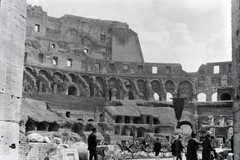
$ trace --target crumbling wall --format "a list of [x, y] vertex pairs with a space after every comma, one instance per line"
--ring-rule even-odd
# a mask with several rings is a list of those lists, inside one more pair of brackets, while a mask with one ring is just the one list
[[0, 3], [0, 65], [1, 63], [0, 72], [1, 73], [0, 80], [0, 160], [9, 160], [18, 159], [19, 141], [19, 126], [18, 122], [20, 118], [20, 108], [22, 93], [23, 66], [24, 49], [25, 35], [25, 30], [26, 4], [25, 0], [16, 0], [12, 1], [6, 0], [1, 0]]

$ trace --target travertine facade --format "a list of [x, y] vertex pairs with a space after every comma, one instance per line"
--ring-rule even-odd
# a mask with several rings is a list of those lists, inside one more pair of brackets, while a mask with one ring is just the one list
[[20, 119], [20, 107], [22, 96], [22, 90], [23, 68], [24, 68], [23, 63], [24, 55], [23, 57], [24, 50], [25, 34], [26, 24], [25, 20], [26, 14], [26, 4], [25, 0], [16, 0], [12, 1], [6, 0], [1, 0], [0, 3], [0, 65], [1, 63], [0, 72], [1, 73], [0, 80], [0, 160], [9, 160], [18, 159], [19, 141], [19, 125], [18, 123]]

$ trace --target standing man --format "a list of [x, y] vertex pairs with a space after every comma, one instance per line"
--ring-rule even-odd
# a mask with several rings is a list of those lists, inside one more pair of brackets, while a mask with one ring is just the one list
[[159, 157], [158, 156], [160, 152], [161, 148], [161, 143], [159, 142], [159, 138], [156, 138], [156, 141], [154, 145], [155, 157], [156, 155], [157, 159], [158, 160]]
[[198, 157], [197, 152], [200, 144], [201, 145], [203, 144], [197, 140], [196, 137], [196, 133], [194, 132], [192, 132], [191, 135], [192, 138], [188, 141], [187, 150], [187, 160], [198, 160]]
[[97, 130], [98, 129], [94, 128], [93, 127], [92, 132], [89, 136], [88, 139], [88, 144], [89, 156], [89, 160], [92, 160], [94, 156], [94, 160], [98, 160], [97, 151], [96, 147], [97, 145], [97, 138], [96, 134]]
[[180, 134], [179, 136], [175, 143], [176, 143], [176, 158], [177, 156], [176, 160], [182, 160], [182, 152], [184, 147], [182, 143], [182, 139], [181, 141], [182, 137]]

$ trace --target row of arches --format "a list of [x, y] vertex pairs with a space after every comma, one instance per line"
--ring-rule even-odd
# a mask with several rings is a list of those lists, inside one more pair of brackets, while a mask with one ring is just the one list
[[138, 124], [153, 124], [155, 125], [160, 124], [159, 119], [155, 117], [153, 118], [150, 116], [146, 116], [145, 120], [143, 117], [132, 117], [126, 116], [124, 117], [120, 116], [116, 116], [115, 119], [115, 123], [120, 123], [131, 124], [129, 123]]
[[[164, 101], [176, 96], [179, 94], [183, 98], [187, 98], [186, 102], [193, 101], [194, 97], [200, 101], [202, 100], [202, 94], [206, 93], [197, 93], [197, 89], [194, 83], [188, 80], [183, 80], [179, 82], [176, 82], [172, 80], [167, 80], [144, 78], [136, 78], [130, 77], [126, 78], [116, 77], [104, 77], [100, 75], [95, 76], [91, 76], [86, 74], [81, 75], [74, 73], [65, 73], [58, 71], [44, 70], [42, 69], [38, 70], [30, 67], [26, 67], [25, 70], [24, 83], [25, 92], [35, 87], [27, 87], [27, 85], [36, 85], [38, 92], [52, 92], [56, 94], [61, 94], [78, 96], [91, 97], [104, 97], [109, 100], [116, 99], [125, 99], [132, 100], [136, 99], [149, 100]], [[221, 100], [229, 100], [229, 95], [222, 95]], [[25, 82], [30, 81], [32, 82]]]

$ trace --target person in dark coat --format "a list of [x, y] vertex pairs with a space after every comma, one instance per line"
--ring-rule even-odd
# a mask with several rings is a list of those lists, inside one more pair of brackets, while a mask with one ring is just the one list
[[161, 143], [159, 142], [159, 138], [156, 138], [156, 141], [154, 145], [155, 156], [158, 157], [159, 154], [161, 149]]
[[232, 134], [230, 141], [231, 147], [231, 152], [234, 153], [234, 139]]
[[197, 140], [196, 137], [196, 133], [194, 132], [192, 132], [191, 135], [192, 138], [188, 141], [187, 150], [187, 160], [198, 160], [197, 149], [198, 151], [199, 145], [202, 145], [202, 143]]
[[202, 156], [202, 160], [212, 160], [213, 158], [211, 153], [214, 149], [212, 146], [211, 137], [211, 133], [209, 130], [206, 135], [204, 141], [203, 139], [203, 143], [202, 146], [203, 144]]
[[176, 146], [176, 160], [180, 159], [181, 160], [182, 160], [182, 152], [184, 148], [183, 144], [182, 143], [182, 139], [181, 141], [182, 137], [180, 134], [177, 140], [175, 140]]
[[97, 130], [98, 129], [94, 128], [93, 127], [92, 132], [89, 136], [88, 139], [88, 144], [89, 156], [89, 160], [92, 160], [94, 156], [94, 160], [98, 160], [97, 151], [97, 147], [96, 149], [97, 143], [97, 136], [96, 134]]

